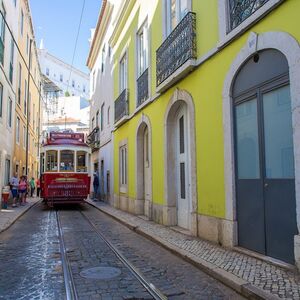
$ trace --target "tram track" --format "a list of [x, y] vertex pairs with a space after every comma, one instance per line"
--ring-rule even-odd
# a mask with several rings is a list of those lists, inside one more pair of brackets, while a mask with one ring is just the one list
[[60, 249], [62, 264], [64, 280], [65, 289], [66, 293], [66, 300], [77, 300], [79, 299], [77, 293], [72, 273], [70, 264], [68, 258], [64, 240], [63, 236], [63, 232], [60, 219], [59, 212], [58, 210], [55, 210], [59, 239]]
[[[113, 245], [96, 226], [80, 209], [77, 210], [82, 217], [89, 225], [91, 229], [106, 245], [117, 258], [130, 272], [145, 289], [153, 299], [158, 300], [166, 300], [169, 298], [164, 294], [143, 276], [143, 274]], [[72, 273], [71, 267], [69, 262], [66, 248], [64, 238], [62, 226], [60, 218], [60, 214], [58, 210], [55, 210], [58, 229], [61, 255], [64, 278], [64, 281], [66, 293], [66, 300], [79, 300], [78, 296]]]

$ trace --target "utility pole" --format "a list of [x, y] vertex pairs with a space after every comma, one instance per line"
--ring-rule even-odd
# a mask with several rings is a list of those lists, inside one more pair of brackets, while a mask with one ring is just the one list
[[27, 109], [26, 113], [27, 117], [26, 136], [26, 168], [25, 173], [27, 177], [28, 175], [28, 169], [29, 151], [29, 142], [28, 144], [29, 138], [29, 116], [30, 108], [29, 98], [30, 82], [30, 78], [31, 60], [31, 53], [32, 39], [30, 39], [29, 50], [29, 62], [28, 73], [28, 77], [27, 96], [27, 100], [26, 98], [27, 104]]

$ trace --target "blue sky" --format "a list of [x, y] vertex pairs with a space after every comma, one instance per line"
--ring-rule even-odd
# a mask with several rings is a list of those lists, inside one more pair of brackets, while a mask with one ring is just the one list
[[[40, 39], [44, 39], [44, 47], [52, 54], [66, 62], [71, 64], [81, 12], [83, 0], [30, 0], [30, 4], [37, 45], [39, 48]], [[95, 27], [100, 9], [101, 5], [101, 0], [86, 0], [77, 47], [77, 49], [74, 60], [74, 67], [75, 67], [87, 73], [90, 72], [86, 66], [87, 55], [89, 51], [89, 45], [88, 40], [90, 37], [90, 29]]]

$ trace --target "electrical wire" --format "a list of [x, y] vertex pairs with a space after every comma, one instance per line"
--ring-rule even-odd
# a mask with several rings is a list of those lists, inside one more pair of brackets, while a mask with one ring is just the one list
[[[86, 0], [83, 0], [83, 3], [81, 11], [79, 23], [76, 38], [73, 53], [71, 64], [70, 72], [69, 77], [69, 79], [67, 83], [67, 93], [69, 90], [70, 82], [73, 68], [75, 56], [77, 48], [78, 40], [80, 32], [82, 21], [85, 5]], [[64, 102], [64, 111], [65, 109], [65, 100]]]

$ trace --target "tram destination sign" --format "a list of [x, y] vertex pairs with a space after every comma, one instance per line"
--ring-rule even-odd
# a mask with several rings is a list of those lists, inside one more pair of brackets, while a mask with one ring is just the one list
[[50, 134], [50, 138], [51, 140], [64, 139], [71, 139], [81, 141], [85, 140], [84, 139], [84, 134], [82, 133], [67, 133], [55, 132], [51, 132]]

